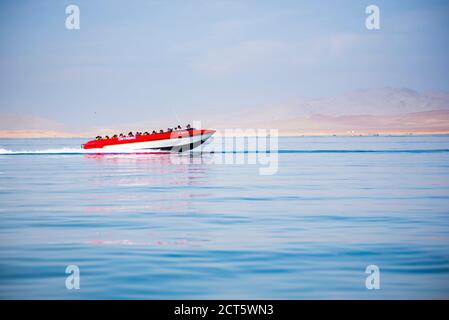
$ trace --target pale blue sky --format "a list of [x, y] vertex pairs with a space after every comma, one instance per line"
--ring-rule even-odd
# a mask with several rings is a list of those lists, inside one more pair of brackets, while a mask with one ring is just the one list
[[[317, 97], [336, 95], [359, 88], [391, 87], [406, 87], [418, 90], [449, 91], [448, 73], [449, 69], [449, 1], [298, 1], [150, 1], [95, 1], [55, 1], [0, 1], [0, 112], [33, 115], [60, 122], [71, 128], [98, 126], [112, 127], [122, 122], [131, 123], [150, 118], [173, 119], [173, 109], [185, 120], [190, 112], [195, 115], [221, 112], [277, 103], [300, 96]], [[65, 6], [76, 3], [81, 9], [81, 30], [71, 32], [65, 28]], [[370, 4], [379, 5], [381, 12], [381, 31], [370, 31], [365, 28], [365, 7]]]

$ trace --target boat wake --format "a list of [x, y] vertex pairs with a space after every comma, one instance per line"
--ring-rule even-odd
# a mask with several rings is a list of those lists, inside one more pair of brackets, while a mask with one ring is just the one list
[[82, 154], [87, 153], [83, 150], [78, 148], [61, 148], [55, 149], [33, 150], [12, 150], [1, 148], [0, 149], [0, 155], [11, 155], [42, 154]]
[[[136, 154], [136, 150], [131, 149], [129, 150], [122, 150], [119, 152], [112, 152], [107, 150], [101, 149], [91, 149], [69, 148], [48, 149], [38, 150], [11, 150], [0, 148], [0, 155], [66, 155], [89, 154]], [[160, 152], [157, 151], [153, 152], [142, 152], [144, 153], [153, 154], [164, 153], [168, 152]]]

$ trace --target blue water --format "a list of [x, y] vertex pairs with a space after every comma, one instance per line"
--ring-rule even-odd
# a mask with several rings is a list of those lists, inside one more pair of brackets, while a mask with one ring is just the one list
[[[89, 155], [76, 152], [83, 141], [78, 139], [0, 139], [0, 298], [67, 299], [135, 298], [140, 299], [301, 298], [354, 298], [358, 299], [449, 298], [449, 136], [409, 136], [404, 137], [353, 137], [279, 138], [278, 172], [273, 175], [260, 175], [258, 164], [214, 164], [206, 160], [216, 155], [206, 154], [188, 156], [186, 162], [174, 164], [169, 155]], [[380, 290], [369, 290], [365, 288], [366, 266], [375, 264], [380, 268]], [[80, 270], [80, 290], [68, 290], [65, 285], [67, 265], [76, 264]]]

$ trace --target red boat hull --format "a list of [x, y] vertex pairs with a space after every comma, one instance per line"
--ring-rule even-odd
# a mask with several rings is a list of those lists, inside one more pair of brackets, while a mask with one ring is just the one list
[[183, 151], [190, 150], [202, 144], [215, 133], [215, 131], [203, 129], [199, 130], [193, 129], [188, 130], [183, 130], [145, 135], [141, 135], [132, 137], [114, 138], [95, 140], [89, 141], [83, 145], [83, 149], [100, 149], [104, 151], [110, 150], [112, 152], [128, 151], [133, 152], [167, 151]]

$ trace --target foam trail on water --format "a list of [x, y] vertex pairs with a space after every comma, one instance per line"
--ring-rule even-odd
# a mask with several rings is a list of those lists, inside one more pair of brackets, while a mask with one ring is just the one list
[[10, 155], [31, 154], [81, 154], [86, 153], [84, 149], [76, 148], [59, 148], [55, 149], [33, 150], [10, 150], [2, 148], [0, 148], [0, 155]]
[[[3, 148], [0, 148], [0, 156], [3, 155], [66, 155], [89, 154], [107, 154], [115, 155], [122, 154], [166, 154], [171, 152], [165, 151], [152, 150], [150, 151], [130, 149], [129, 150], [123, 149], [119, 151], [115, 151], [100, 149], [92, 149], [70, 148], [44, 149], [38, 150], [11, 150]], [[205, 153], [208, 154], [213, 152], [194, 151], [192, 150], [185, 153], [196, 153], [201, 154]]]
[[[105, 153], [103, 154], [112, 153], [117, 153], [106, 150], [100, 149], [92, 149], [70, 148], [44, 149], [40, 150], [11, 150], [0, 148], [0, 155], [65, 155], [88, 154], [94, 154]], [[137, 150], [123, 150], [125, 151], [120, 151], [120, 153], [135, 153]]]

